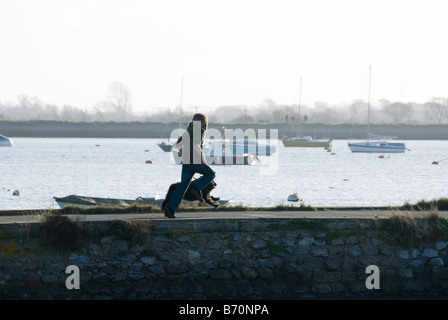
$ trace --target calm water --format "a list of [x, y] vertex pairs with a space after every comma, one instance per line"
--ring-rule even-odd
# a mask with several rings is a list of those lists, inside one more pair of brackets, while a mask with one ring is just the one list
[[[335, 140], [332, 152], [328, 152], [322, 148], [285, 148], [280, 142], [276, 153], [270, 157], [259, 157], [259, 162], [252, 166], [211, 166], [217, 173], [216, 181], [218, 185], [213, 194], [234, 203], [249, 206], [274, 206], [280, 204], [295, 204], [287, 201], [289, 195], [296, 191], [308, 206], [372, 206], [401, 205], [407, 202], [414, 203], [422, 199], [430, 200], [448, 196], [448, 160], [440, 165], [433, 165], [432, 162], [448, 158], [448, 141], [405, 141], [410, 151], [403, 154], [384, 154], [385, 158], [380, 158], [380, 154], [351, 153], [345, 140]], [[0, 177], [0, 210], [59, 208], [52, 198], [73, 194], [89, 196], [133, 199], [140, 196], [145, 197], [159, 196], [163, 198], [170, 184], [180, 180], [181, 166], [173, 164], [169, 153], [164, 153], [157, 145], [158, 139], [114, 139], [14, 138], [14, 147], [0, 147], [2, 170]], [[145, 160], [153, 160], [155, 164], [147, 164]], [[20, 192], [19, 196], [12, 195], [15, 190]]]

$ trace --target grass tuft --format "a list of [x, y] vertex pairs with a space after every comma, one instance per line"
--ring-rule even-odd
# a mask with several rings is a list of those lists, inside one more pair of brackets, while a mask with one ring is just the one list
[[111, 223], [109, 227], [108, 234], [112, 234], [116, 238], [122, 240], [130, 241], [135, 244], [136, 243], [142, 244], [148, 241], [150, 233], [153, 229], [153, 226], [149, 220], [143, 220], [139, 221], [131, 220], [116, 220]]
[[88, 226], [83, 224], [82, 221], [70, 219], [69, 217], [53, 213], [47, 213], [42, 216], [42, 222], [32, 226], [34, 226], [33, 234], [39, 237], [39, 239], [52, 248], [57, 251], [77, 250], [83, 246], [85, 240], [89, 235], [91, 230]]
[[428, 201], [426, 200], [421, 200], [414, 204], [405, 203], [402, 208], [405, 210], [421, 210], [423, 211], [428, 210], [432, 210], [436, 208], [439, 210], [444, 211], [448, 211], [448, 198], [439, 198], [441, 199], [436, 199]]
[[417, 212], [412, 211], [408, 212], [396, 211], [391, 212], [388, 219], [384, 220], [381, 230], [388, 234], [387, 239], [391, 240], [396, 244], [408, 247], [420, 247], [439, 241], [448, 239], [448, 220], [440, 215], [439, 210], [434, 207], [429, 210], [421, 210]]

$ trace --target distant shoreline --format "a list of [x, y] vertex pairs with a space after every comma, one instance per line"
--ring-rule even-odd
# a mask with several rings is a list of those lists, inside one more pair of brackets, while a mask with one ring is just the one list
[[[172, 131], [179, 128], [179, 122], [164, 123], [160, 122], [80, 122], [46, 121], [37, 120], [35, 121], [0, 121], [0, 134], [10, 137], [45, 137], [78, 138], [151, 138], [167, 140]], [[448, 124], [440, 125], [414, 124], [370, 124], [371, 131], [375, 134], [395, 137], [399, 140], [448, 140]], [[357, 139], [366, 139], [367, 133], [367, 125], [309, 123], [301, 125], [301, 134], [318, 138], [327, 137], [340, 140]], [[278, 138], [295, 136], [295, 129], [284, 123], [210, 123], [208, 127], [221, 130], [223, 126], [227, 129], [240, 129], [244, 131], [251, 128], [257, 133], [262, 129], [266, 130], [266, 138], [270, 138], [270, 130], [278, 129]], [[186, 128], [187, 123], [183, 123], [182, 128]]]

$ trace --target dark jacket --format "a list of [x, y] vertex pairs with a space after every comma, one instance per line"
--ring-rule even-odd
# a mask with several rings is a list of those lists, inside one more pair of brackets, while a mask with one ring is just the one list
[[200, 130], [200, 137], [194, 137], [194, 133], [193, 122], [190, 122], [185, 133], [179, 138], [176, 144], [177, 149], [182, 151], [182, 161], [185, 165], [186, 163], [193, 164], [206, 163], [204, 152], [203, 144], [205, 137], [205, 129], [201, 127]]

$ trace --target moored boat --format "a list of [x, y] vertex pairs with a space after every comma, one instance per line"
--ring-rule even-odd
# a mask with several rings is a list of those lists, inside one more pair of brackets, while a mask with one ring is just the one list
[[[305, 136], [301, 134], [301, 119], [300, 121], [301, 116], [300, 112], [301, 104], [301, 96], [302, 80], [300, 77], [300, 89], [299, 93], [300, 93], [299, 99], [298, 110], [298, 118], [296, 126], [296, 133], [295, 137], [287, 138], [282, 139], [283, 145], [286, 147], [324, 147], [322, 148], [330, 147], [331, 143], [331, 139], [314, 139], [310, 136]], [[288, 125], [293, 126], [293, 123], [288, 122]], [[292, 119], [289, 116], [288, 119]]]
[[[372, 134], [370, 131], [370, 96], [371, 74], [371, 68], [370, 66], [369, 77], [369, 89], [368, 106], [367, 135], [367, 141], [354, 142], [352, 141], [348, 142], [348, 146], [352, 152], [363, 153], [403, 153], [408, 150], [403, 142], [390, 142], [385, 140], [386, 138]], [[377, 140], [369, 140], [372, 138]]]
[[[253, 165], [257, 159], [258, 159], [256, 155], [249, 153], [232, 153], [229, 149], [224, 147], [221, 145], [208, 145], [204, 147], [204, 153], [206, 158], [207, 164], [212, 165]], [[182, 164], [182, 153], [173, 147], [172, 152], [173, 160], [175, 164]]]
[[314, 139], [310, 136], [302, 136], [300, 137], [296, 137], [284, 139], [282, 141], [284, 146], [287, 147], [324, 147], [322, 148], [330, 147], [331, 143], [331, 139]]
[[144, 205], [151, 205], [160, 206], [163, 201], [164, 200], [157, 197], [147, 198], [138, 197], [135, 199], [128, 199], [108, 198], [94, 197], [75, 195], [70, 195], [63, 197], [54, 197], [54, 199], [58, 204], [62, 208], [69, 205], [78, 206], [84, 208], [99, 206], [130, 206], [135, 204]]
[[0, 134], [0, 146], [13, 146], [13, 142], [11, 138], [5, 136]]
[[407, 150], [404, 143], [400, 142], [391, 142], [384, 140], [379, 140], [373, 141], [367, 140], [369, 141], [355, 142], [348, 142], [348, 146], [352, 152], [373, 153], [403, 153]]
[[[53, 198], [61, 208], [68, 206], [75, 206], [83, 208], [90, 208], [98, 206], [114, 206], [125, 207], [133, 205], [151, 205], [160, 207], [164, 199], [157, 197], [138, 197], [134, 199], [103, 198], [101, 197], [93, 197], [74, 195], [70, 195], [65, 197], [55, 197]], [[218, 202], [220, 206], [226, 205], [231, 201], [227, 200], [220, 200], [216, 202]], [[194, 203], [186, 200], [183, 200], [181, 204], [186, 205]], [[196, 203], [200, 206], [207, 206], [207, 204], [201, 202], [193, 202], [196, 204]]]
[[232, 139], [212, 139], [205, 142], [209, 143], [204, 147], [207, 148], [223, 149], [236, 155], [241, 154], [251, 154], [263, 156], [269, 156], [273, 154], [277, 151], [277, 141], [274, 143], [262, 140], [245, 138], [243, 139]]
[[170, 152], [172, 148], [174, 145], [174, 143], [164, 142], [166, 141], [162, 141], [158, 143], [158, 146], [165, 152]]

